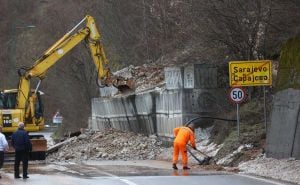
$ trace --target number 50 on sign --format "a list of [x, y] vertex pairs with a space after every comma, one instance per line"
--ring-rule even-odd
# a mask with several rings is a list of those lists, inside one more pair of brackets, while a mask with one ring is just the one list
[[231, 88], [230, 90], [229, 97], [230, 95], [230, 100], [235, 103], [240, 103], [245, 100], [246, 96], [246, 93], [244, 89], [239, 87], [233, 87], [235, 88]]

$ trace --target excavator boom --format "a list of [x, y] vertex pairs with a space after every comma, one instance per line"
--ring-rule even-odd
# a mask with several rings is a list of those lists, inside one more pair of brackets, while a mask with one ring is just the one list
[[[18, 89], [19, 89], [16, 99], [16, 108], [25, 110], [25, 118], [34, 117], [34, 111], [31, 106], [28, 106], [28, 102], [32, 97], [34, 102], [35, 93], [30, 93], [31, 78], [38, 78], [43, 81], [48, 70], [48, 69], [55, 65], [59, 60], [61, 58], [72, 49], [82, 41], [84, 40], [88, 43], [90, 51], [91, 56], [95, 65], [97, 73], [101, 86], [115, 86], [121, 91], [135, 88], [132, 80], [117, 76], [113, 76], [108, 66], [108, 61], [106, 57], [101, 39], [101, 35], [96, 26], [94, 18], [90, 16], [87, 16], [82, 20], [74, 27], [43, 53], [34, 64], [34, 65], [29, 68], [22, 68], [18, 71], [20, 78], [19, 85]], [[34, 120], [29, 121], [35, 125], [39, 124]], [[85, 26], [81, 28], [78, 28], [85, 22], [86, 22]], [[37, 91], [39, 87], [40, 82], [36, 87], [35, 92]]]
[[[17, 100], [18, 100], [17, 104], [18, 108], [24, 108], [27, 100], [27, 97], [23, 97], [25, 93], [25, 96], [29, 93], [30, 85], [30, 79], [34, 77], [38, 77], [42, 80], [45, 76], [48, 69], [50, 68], [62, 57], [82, 41], [85, 40], [87, 41], [90, 49], [91, 56], [94, 62], [97, 72], [98, 77], [101, 82], [101, 85], [105, 86], [109, 86], [113, 85], [121, 90], [126, 86], [130, 89], [134, 89], [133, 80], [124, 78], [112, 75], [108, 66], [108, 62], [101, 40], [100, 32], [96, 26], [94, 18], [90, 16], [87, 16], [53, 45], [39, 58], [31, 68], [27, 69], [23, 69], [19, 70], [20, 77], [19, 88], [20, 92], [18, 94]], [[75, 30], [86, 20], [86, 26], [78, 31]]]

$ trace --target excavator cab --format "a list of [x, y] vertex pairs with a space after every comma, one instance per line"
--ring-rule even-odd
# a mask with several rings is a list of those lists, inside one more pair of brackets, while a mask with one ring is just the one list
[[[3, 128], [4, 132], [6, 131], [6, 127], [13, 131], [17, 129], [17, 125], [19, 121], [22, 121], [26, 123], [31, 121], [22, 119], [23, 116], [25, 111], [20, 110], [16, 112], [14, 112], [16, 105], [16, 99], [18, 91], [17, 89], [10, 89], [12, 90], [8, 90], [0, 91], [0, 110], [1, 108], [0, 124], [2, 123]], [[38, 120], [43, 117], [43, 106], [41, 97], [44, 93], [40, 91], [37, 91], [36, 96], [34, 103], [34, 118], [31, 118]], [[32, 93], [34, 93], [34, 90], [32, 90]], [[11, 127], [15, 127], [12, 130]], [[25, 127], [26, 129], [26, 124]]]
[[[0, 125], [2, 125], [2, 131], [5, 135], [9, 144], [9, 151], [5, 155], [6, 160], [12, 160], [14, 155], [14, 149], [11, 145], [11, 137], [12, 133], [18, 129], [18, 125], [20, 121], [25, 122], [25, 131], [39, 131], [44, 128], [43, 107], [41, 96], [44, 93], [40, 91], [35, 92], [33, 89], [30, 93], [35, 96], [33, 103], [34, 109], [34, 117], [25, 117], [26, 111], [23, 109], [15, 109], [17, 101], [16, 99], [18, 91], [17, 89], [11, 89], [9, 90], [0, 91]], [[46, 155], [47, 143], [46, 139], [41, 135], [30, 135], [30, 139], [32, 143], [33, 147], [30, 156], [30, 160], [44, 160]]]

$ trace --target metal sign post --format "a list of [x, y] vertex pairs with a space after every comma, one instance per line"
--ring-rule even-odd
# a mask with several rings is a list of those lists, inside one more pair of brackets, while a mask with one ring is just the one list
[[267, 132], [267, 120], [266, 105], [266, 91], [265, 86], [263, 86], [264, 98], [264, 123], [265, 129]]
[[230, 100], [235, 103], [236, 103], [237, 119], [237, 125], [238, 137], [240, 137], [240, 125], [239, 116], [240, 118], [239, 113], [239, 103], [243, 102], [245, 100], [246, 96], [245, 90], [243, 88], [237, 87], [233, 87], [235, 88], [231, 88], [230, 93]]
[[237, 112], [237, 125], [238, 135], [238, 139], [240, 136], [240, 127], [239, 114], [239, 104], [238, 103], [236, 104], [237, 110], [236, 108]]

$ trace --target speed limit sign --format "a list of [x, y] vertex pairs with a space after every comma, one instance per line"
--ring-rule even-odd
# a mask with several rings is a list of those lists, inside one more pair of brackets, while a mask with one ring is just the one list
[[245, 100], [246, 96], [245, 90], [243, 88], [235, 87], [233, 88], [231, 88], [230, 93], [230, 100], [234, 102], [235, 103], [240, 103]]

